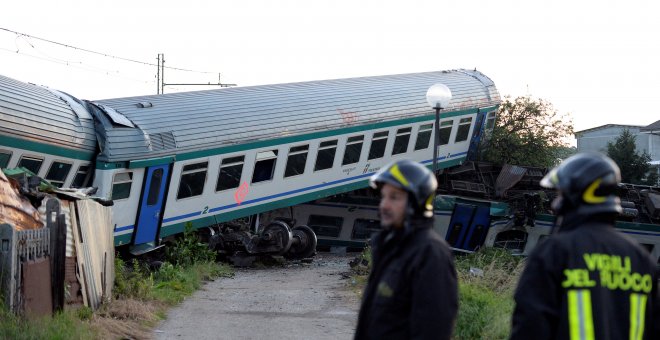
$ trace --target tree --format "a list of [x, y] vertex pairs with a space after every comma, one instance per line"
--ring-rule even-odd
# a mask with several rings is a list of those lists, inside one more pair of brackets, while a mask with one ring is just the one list
[[552, 104], [542, 99], [534, 99], [529, 96], [518, 97], [514, 100], [506, 96], [500, 106], [497, 117], [497, 121], [490, 135], [484, 141], [482, 157], [484, 160], [498, 164], [507, 164], [546, 167], [552, 166], [556, 163], [558, 155], [562, 155], [569, 146], [565, 138], [573, 134], [573, 123], [567, 115], [561, 115], [553, 108]]
[[640, 155], [637, 151], [636, 146], [636, 136], [631, 133], [628, 129], [624, 129], [614, 142], [608, 142], [607, 147], [607, 155], [617, 163], [621, 171], [622, 182], [627, 183], [635, 184], [656, 185], [657, 178], [657, 174], [654, 172], [649, 173], [651, 156], [644, 150]]

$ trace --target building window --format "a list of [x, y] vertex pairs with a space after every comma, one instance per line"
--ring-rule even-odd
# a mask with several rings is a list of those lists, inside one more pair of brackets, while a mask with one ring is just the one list
[[51, 184], [59, 188], [63, 186], [65, 181], [72, 166], [71, 164], [67, 163], [57, 162], [53, 162], [50, 168], [47, 173], [46, 178]]
[[467, 140], [469, 132], [471, 126], [472, 118], [470, 117], [468, 118], [464, 118], [460, 119], [455, 141], [455, 143], [460, 142]]
[[199, 162], [201, 163], [190, 164], [183, 166], [182, 173], [177, 194], [177, 199], [181, 199], [201, 195], [203, 192], [208, 166], [208, 162]]
[[408, 127], [406, 128], [402, 128], [397, 130], [396, 137], [395, 139], [392, 153], [393, 155], [407, 152], [408, 147], [412, 128]]
[[151, 177], [151, 181], [147, 198], [147, 206], [152, 206], [158, 203], [164, 170], [161, 168], [154, 170]]
[[111, 197], [112, 200], [118, 200], [127, 198], [130, 196], [132, 181], [132, 172], [125, 172], [123, 173], [116, 173], [113, 178], [113, 181]]
[[8, 165], [11, 158], [12, 153], [9, 151], [0, 150], [0, 168], [7, 168]]
[[381, 225], [379, 220], [369, 219], [356, 219], [353, 226], [352, 235], [352, 239], [366, 239], [370, 238], [372, 234], [380, 230], [381, 229]]
[[285, 170], [284, 177], [288, 177], [300, 175], [304, 173], [305, 169], [309, 146], [307, 145], [303, 145], [301, 146], [291, 147], [287, 161], [287, 164]]
[[386, 145], [389, 132], [387, 131], [380, 132], [374, 133], [372, 140], [370, 149], [368, 159], [369, 160], [380, 158], [384, 156], [385, 150]]
[[452, 131], [453, 121], [449, 120], [451, 121], [444, 121], [440, 123], [440, 127], [438, 137], [439, 135], [439, 146], [448, 144], [450, 138], [451, 132]]
[[23, 167], [30, 171], [36, 175], [37, 175], [42, 165], [43, 161], [43, 159], [36, 158], [32, 157], [23, 156], [20, 160], [18, 164], [18, 167]]
[[484, 127], [488, 130], [492, 130], [494, 128], [496, 119], [496, 111], [492, 111], [488, 113], [486, 120], [486, 127]]
[[237, 156], [233, 157], [230, 157], [223, 159], [221, 164], [217, 182], [216, 187], [216, 191], [221, 191], [229, 189], [237, 188], [240, 183], [242, 172], [244, 164], [244, 156]]
[[278, 150], [272, 150], [270, 151], [266, 151], [258, 152], [252, 178], [252, 184], [272, 180], [273, 178], [277, 158], [278, 154]]
[[343, 218], [341, 217], [330, 216], [316, 215], [310, 215], [308, 222], [308, 226], [313, 229], [317, 236], [335, 237], [339, 237], [343, 223]]
[[414, 149], [415, 151], [424, 149], [428, 148], [430, 140], [433, 124], [424, 124], [426, 125], [421, 125], [418, 132], [417, 138]]
[[333, 140], [329, 141], [325, 141], [320, 143], [315, 164], [314, 171], [317, 171], [332, 168], [334, 161], [337, 145], [337, 140]]
[[364, 140], [364, 135], [349, 137], [347, 141], [345, 152], [343, 159], [342, 164], [343, 165], [353, 164], [358, 162], [360, 158], [363, 144]]

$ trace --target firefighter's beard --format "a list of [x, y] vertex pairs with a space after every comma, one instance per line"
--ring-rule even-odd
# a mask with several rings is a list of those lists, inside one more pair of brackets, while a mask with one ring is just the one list
[[382, 207], [379, 211], [379, 216], [383, 230], [388, 231], [395, 229], [399, 229], [403, 227], [405, 215], [405, 213], [401, 214], [397, 214], [393, 211], [389, 209], [384, 209]]

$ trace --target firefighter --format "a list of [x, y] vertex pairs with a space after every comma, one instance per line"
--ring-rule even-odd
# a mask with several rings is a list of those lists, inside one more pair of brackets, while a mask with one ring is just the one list
[[379, 207], [382, 230], [371, 239], [372, 253], [372, 269], [364, 293], [356, 330], [355, 339], [450, 339], [457, 311], [457, 282], [453, 259], [449, 246], [433, 229], [433, 203], [437, 182], [432, 173], [425, 167], [413, 161], [403, 160], [388, 165], [371, 177], [370, 185], [381, 192], [381, 201]]
[[598, 153], [579, 153], [565, 160], [556, 168], [550, 171], [540, 182], [543, 187], [556, 189], [559, 196], [550, 204], [556, 215], [554, 234], [536, 247], [528, 259], [514, 296], [516, 304], [512, 320], [512, 339], [657, 339], [660, 335], [660, 322], [656, 266], [649, 253], [633, 240], [614, 230], [615, 217], [621, 212], [620, 199], [615, 195], [620, 180], [620, 169], [610, 158]]

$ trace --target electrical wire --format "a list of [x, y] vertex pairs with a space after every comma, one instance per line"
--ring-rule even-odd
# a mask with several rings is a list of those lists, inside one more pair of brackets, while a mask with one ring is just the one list
[[22, 36], [46, 42], [52, 44], [61, 46], [77, 50], [88, 53], [129, 62], [150, 66], [163, 67], [167, 69], [180, 71], [197, 73], [206, 74], [214, 74], [218, 72], [201, 71], [181, 68], [168, 66], [164, 66], [142, 61], [116, 56], [109, 54], [95, 51], [66, 44], [50, 40], [11, 30], [6, 28], [0, 27], [0, 30], [8, 32], [15, 34], [19, 37]]

